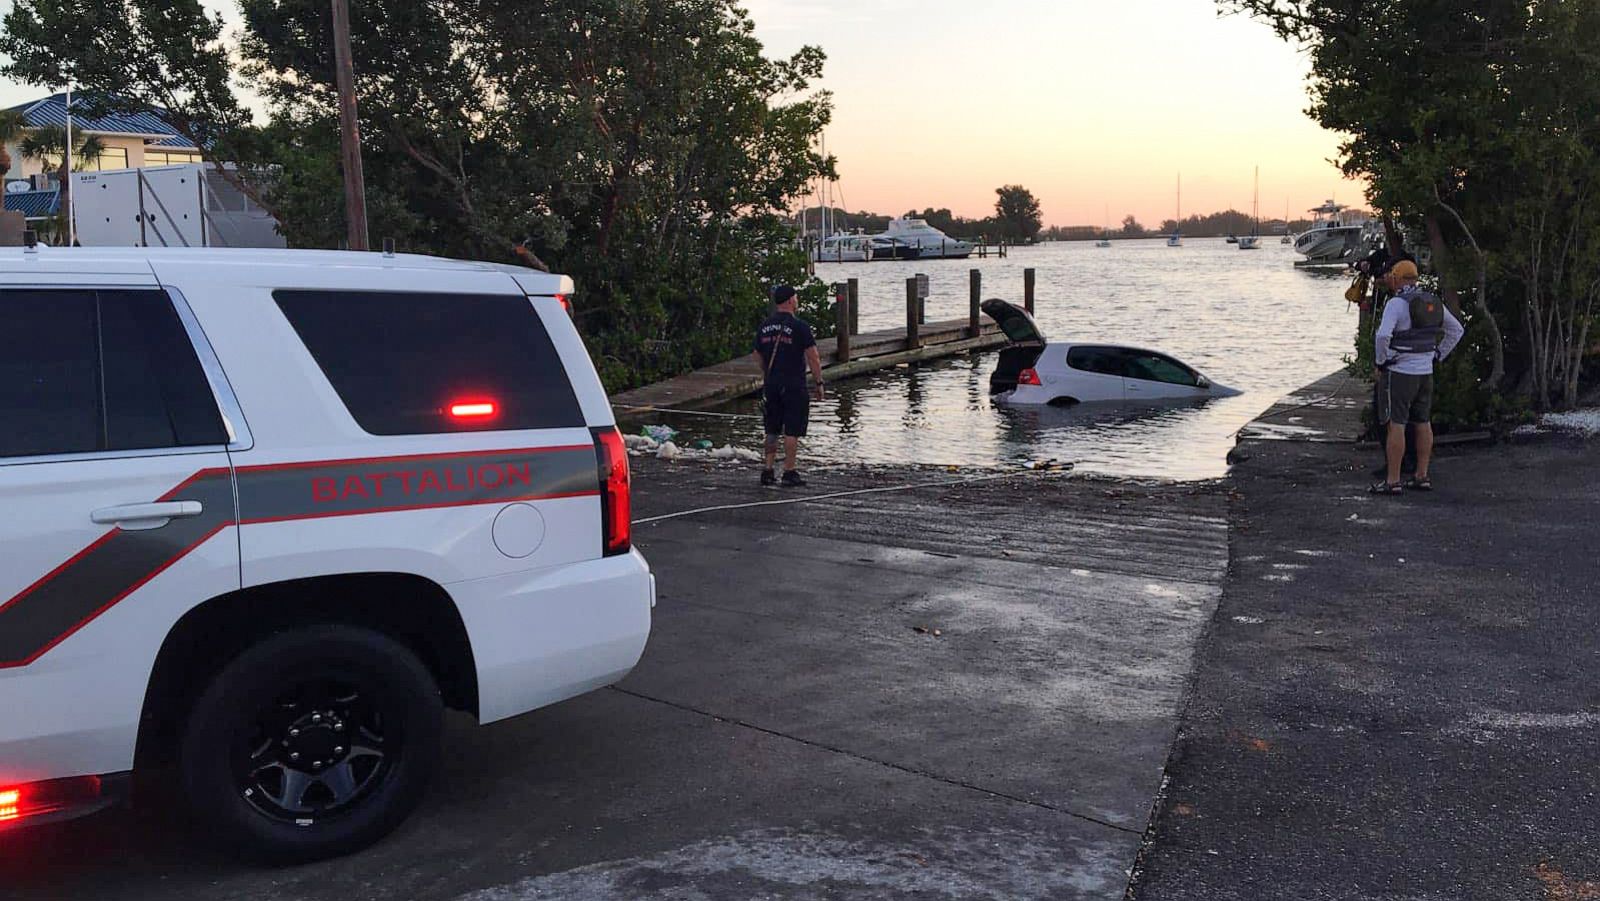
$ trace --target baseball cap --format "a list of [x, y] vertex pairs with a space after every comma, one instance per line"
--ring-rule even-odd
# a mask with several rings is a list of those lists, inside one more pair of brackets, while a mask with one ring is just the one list
[[1416, 279], [1419, 274], [1417, 266], [1415, 263], [1409, 260], [1400, 260], [1392, 265], [1389, 270], [1389, 274], [1397, 278], [1408, 279]]
[[786, 285], [779, 285], [773, 289], [771, 294], [773, 303], [778, 304], [784, 303], [796, 296], [796, 291], [792, 286]]

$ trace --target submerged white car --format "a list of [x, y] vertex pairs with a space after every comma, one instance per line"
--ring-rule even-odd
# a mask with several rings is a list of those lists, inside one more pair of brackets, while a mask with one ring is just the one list
[[998, 298], [983, 302], [982, 311], [996, 321], [1009, 340], [990, 379], [990, 394], [998, 403], [1072, 405], [1080, 403], [1201, 400], [1240, 394], [1236, 389], [1214, 383], [1198, 371], [1162, 353], [1133, 347], [1093, 343], [1049, 343], [1027, 311]]

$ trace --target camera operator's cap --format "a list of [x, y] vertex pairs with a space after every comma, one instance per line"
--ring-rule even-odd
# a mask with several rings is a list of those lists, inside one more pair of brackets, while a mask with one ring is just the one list
[[1420, 275], [1416, 264], [1409, 260], [1400, 260], [1392, 265], [1389, 270], [1389, 274], [1397, 278], [1406, 279], [1416, 279]]
[[772, 300], [774, 304], [781, 304], [786, 302], [796, 296], [796, 291], [792, 286], [786, 285], [779, 285], [772, 290]]

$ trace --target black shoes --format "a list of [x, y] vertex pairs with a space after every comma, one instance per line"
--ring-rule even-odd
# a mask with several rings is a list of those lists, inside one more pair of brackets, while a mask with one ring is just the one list
[[784, 487], [805, 487], [807, 483], [796, 470], [786, 470], [782, 476], [781, 483]]
[[778, 485], [778, 481], [773, 469], [767, 468], [762, 471], [760, 477], [760, 486], [767, 487]]

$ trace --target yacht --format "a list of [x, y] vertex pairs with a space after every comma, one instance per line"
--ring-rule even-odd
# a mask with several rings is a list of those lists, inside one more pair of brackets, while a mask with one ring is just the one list
[[1304, 264], [1334, 264], [1343, 262], [1351, 258], [1361, 245], [1364, 224], [1357, 219], [1345, 215], [1348, 207], [1329, 199], [1322, 206], [1309, 210], [1313, 215], [1313, 224], [1294, 239], [1295, 251], [1306, 257]]
[[866, 262], [873, 258], [873, 243], [870, 237], [863, 235], [842, 234], [825, 237], [812, 248], [812, 259], [816, 262]]
[[974, 249], [972, 244], [948, 236], [922, 219], [906, 217], [891, 220], [885, 232], [872, 236], [874, 240], [882, 238], [916, 249], [919, 259], [962, 259], [968, 257]]

